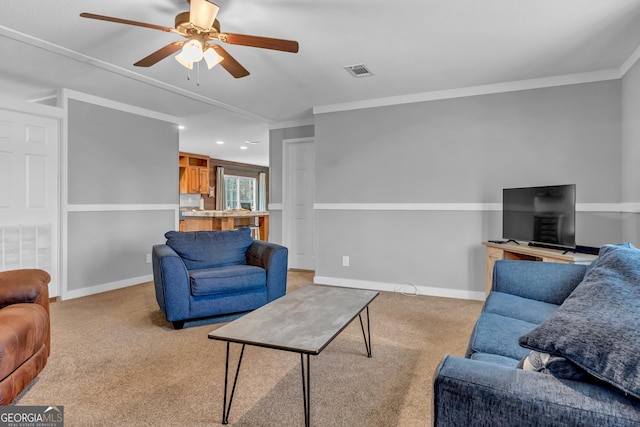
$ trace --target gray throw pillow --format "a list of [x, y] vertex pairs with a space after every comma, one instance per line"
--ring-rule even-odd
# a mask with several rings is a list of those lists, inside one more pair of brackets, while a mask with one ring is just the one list
[[627, 243], [619, 245], [606, 245], [601, 248], [598, 259], [594, 262], [581, 283], [563, 303], [552, 317], [519, 339], [520, 346], [552, 355], [564, 357], [597, 378], [606, 382], [635, 397], [640, 399], [640, 365], [637, 358], [640, 353], [640, 251]]

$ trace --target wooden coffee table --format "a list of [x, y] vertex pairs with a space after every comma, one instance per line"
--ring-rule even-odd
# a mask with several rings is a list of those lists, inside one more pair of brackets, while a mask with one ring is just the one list
[[[227, 342], [226, 355], [222, 423], [227, 424], [243, 356], [245, 345], [250, 345], [300, 353], [301, 363], [303, 400], [305, 420], [305, 426], [310, 426], [310, 355], [317, 355], [348, 325], [357, 317], [359, 318], [368, 358], [372, 356], [369, 311], [368, 305], [379, 295], [377, 291], [315, 285], [310, 285], [290, 293], [240, 318], [209, 333], [208, 338]], [[238, 343], [242, 345], [232, 386], [228, 398], [230, 343]], [[366, 310], [366, 329], [361, 315]]]

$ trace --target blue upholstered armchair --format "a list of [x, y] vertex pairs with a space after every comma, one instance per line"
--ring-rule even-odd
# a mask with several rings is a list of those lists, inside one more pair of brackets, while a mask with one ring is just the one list
[[249, 227], [236, 230], [183, 232], [171, 231], [166, 233], [167, 244], [154, 245], [152, 251], [152, 260], [156, 299], [161, 310], [176, 329], [182, 328], [187, 321], [212, 323], [230, 321], [248, 311], [253, 310], [285, 294], [286, 288], [288, 249], [280, 245], [252, 239]]

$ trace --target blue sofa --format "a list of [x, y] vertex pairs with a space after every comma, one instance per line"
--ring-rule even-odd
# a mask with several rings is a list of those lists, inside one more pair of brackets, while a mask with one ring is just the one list
[[523, 261], [496, 261], [494, 269], [492, 289], [486, 300], [469, 342], [465, 357], [445, 356], [434, 374], [433, 426], [640, 426], [640, 251], [628, 244], [601, 247], [599, 257], [590, 266]]
[[156, 299], [161, 310], [177, 330], [187, 325], [230, 321], [246, 312], [257, 308], [284, 295], [286, 291], [288, 249], [280, 245], [252, 239], [249, 228], [241, 228], [236, 230], [183, 232], [171, 231], [166, 233], [167, 244], [154, 245], [152, 249], [152, 262]]

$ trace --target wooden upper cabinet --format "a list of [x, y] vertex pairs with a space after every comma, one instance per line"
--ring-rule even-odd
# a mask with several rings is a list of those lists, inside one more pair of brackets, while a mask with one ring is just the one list
[[179, 162], [180, 192], [183, 193], [192, 193], [209, 194], [209, 157], [186, 153], [180, 153]]
[[210, 192], [209, 175], [209, 169], [208, 167], [206, 168], [199, 168], [199, 188], [198, 192], [201, 194], [209, 194]]

